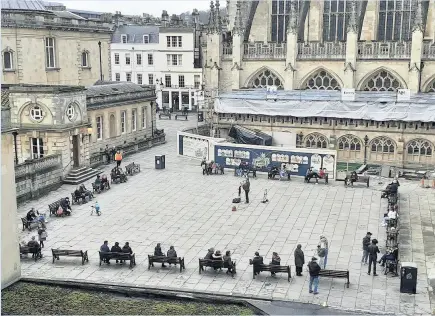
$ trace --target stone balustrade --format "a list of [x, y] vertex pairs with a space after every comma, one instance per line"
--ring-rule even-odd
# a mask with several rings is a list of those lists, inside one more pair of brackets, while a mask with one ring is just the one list
[[424, 42], [423, 45], [422, 59], [431, 60], [435, 60], [435, 43], [433, 42]]
[[297, 57], [298, 59], [321, 60], [327, 59], [331, 60], [338, 59], [345, 59], [346, 55], [346, 42], [305, 42], [303, 43], [298, 43], [298, 52]]
[[61, 168], [62, 166], [61, 154], [50, 155], [45, 157], [24, 162], [15, 166], [15, 177], [18, 178], [28, 175], [40, 172], [48, 169], [57, 168]]
[[244, 43], [244, 54], [243, 58], [246, 60], [278, 60], [286, 58], [286, 43], [267, 43], [260, 42], [256, 43]]
[[361, 59], [409, 59], [411, 55], [411, 50], [412, 42], [358, 42], [358, 58]]

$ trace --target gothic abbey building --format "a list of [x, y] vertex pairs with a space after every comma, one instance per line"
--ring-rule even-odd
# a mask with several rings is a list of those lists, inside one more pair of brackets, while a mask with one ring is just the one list
[[[210, 102], [214, 105], [213, 125], [216, 135], [226, 137], [230, 127], [234, 124], [261, 130], [272, 135], [277, 146], [294, 145], [301, 147], [337, 149], [339, 161], [393, 165], [403, 167], [433, 167], [435, 163], [434, 147], [435, 143], [435, 64], [435, 2], [426, 0], [376, 0], [372, 1], [340, 0], [279, 0], [243, 1], [229, 0], [227, 18], [221, 16], [219, 0], [212, 4], [204, 51], [204, 78]], [[275, 100], [266, 100], [266, 86], [275, 86], [279, 89]], [[342, 100], [342, 91], [355, 88], [355, 97], [351, 100]], [[408, 99], [398, 98], [398, 91], [404, 89], [412, 94]]]

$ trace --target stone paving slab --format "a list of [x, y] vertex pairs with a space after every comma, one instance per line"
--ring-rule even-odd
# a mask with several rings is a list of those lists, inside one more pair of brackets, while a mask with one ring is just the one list
[[[296, 177], [289, 182], [271, 181], [264, 174], [251, 182], [250, 204], [238, 204], [236, 212], [231, 212], [231, 200], [236, 196], [240, 179], [230, 174], [203, 177], [198, 161], [176, 156], [176, 131], [196, 122], [159, 121], [159, 128], [164, 128], [168, 136], [166, 144], [126, 158], [123, 164], [133, 161], [141, 164], [141, 173], [129, 178], [126, 184], [113, 184], [112, 189], [97, 196], [103, 216], [90, 216], [90, 203], [73, 207], [73, 216], [64, 218], [50, 218], [48, 225], [48, 237], [43, 250], [44, 258], [35, 263], [30, 258], [22, 260], [22, 276], [60, 279], [72, 279], [97, 282], [112, 282], [172, 289], [189, 289], [204, 292], [320, 304], [346, 309], [361, 309], [376, 312], [391, 312], [409, 315], [428, 315], [431, 311], [428, 280], [429, 268], [428, 262], [433, 265], [433, 250], [430, 246], [433, 232], [433, 210], [435, 199], [434, 192], [420, 189], [416, 183], [402, 182], [400, 189], [400, 213], [403, 230], [400, 237], [402, 261], [413, 261], [419, 264], [417, 295], [399, 294], [400, 279], [389, 276], [367, 276], [366, 267], [361, 265], [361, 242], [366, 232], [370, 230], [383, 246], [385, 242], [385, 229], [379, 225], [386, 207], [386, 201], [380, 199], [380, 191], [386, 184], [375, 184], [370, 188], [361, 187], [347, 188], [340, 182], [332, 182], [328, 185], [306, 184]], [[325, 234], [331, 244], [327, 267], [331, 269], [348, 269], [350, 273], [350, 289], [346, 288], [343, 279], [321, 278], [317, 297], [308, 293], [308, 274], [304, 267], [304, 277], [293, 277], [289, 283], [283, 275], [272, 277], [264, 272], [253, 281], [252, 268], [248, 262], [256, 250], [260, 252], [268, 263], [274, 250], [279, 253], [283, 265], [291, 265], [293, 276], [295, 272], [293, 253], [297, 243], [302, 244], [307, 263], [314, 253], [321, 234]], [[136, 265], [133, 269], [115, 264], [99, 266], [98, 250], [104, 240], [109, 240], [110, 246], [116, 241], [122, 243], [128, 240], [136, 256]], [[237, 261], [237, 274], [234, 279], [222, 272], [207, 271], [198, 275], [198, 258], [203, 257], [211, 246], [222, 251], [231, 250], [233, 260]], [[162, 268], [158, 265], [148, 270], [147, 254], [152, 254], [158, 241], [165, 251], [173, 244], [179, 256], [185, 258], [186, 270], [180, 274], [178, 267]], [[19, 212], [22, 217], [31, 206], [45, 211], [49, 202], [71, 194], [74, 186], [64, 185], [41, 199], [19, 206]], [[67, 248], [88, 250], [90, 262], [83, 266], [77, 258], [62, 258], [53, 265], [50, 248]], [[154, 170], [154, 155], [166, 154], [166, 170]], [[35, 232], [21, 232], [20, 240], [28, 241]], [[260, 202], [266, 188], [270, 202], [266, 204]], [[22, 224], [17, 217], [17, 226]], [[112, 167], [105, 167], [106, 172]]]

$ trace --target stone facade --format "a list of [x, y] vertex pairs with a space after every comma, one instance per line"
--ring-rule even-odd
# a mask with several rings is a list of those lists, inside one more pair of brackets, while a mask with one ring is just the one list
[[19, 279], [21, 274], [20, 263], [18, 232], [17, 231], [17, 212], [16, 191], [15, 186], [10, 184], [15, 182], [14, 162], [13, 139], [11, 133], [3, 133], [2, 127], [1, 144], [2, 149], [1, 160], [2, 164], [1, 168], [2, 172], [1, 189], [1, 239], [2, 237], [1, 246], [2, 257], [1, 262], [1, 289], [5, 288]]
[[112, 30], [110, 25], [105, 23], [87, 20], [65, 11], [41, 11], [2, 7], [1, 44], [3, 63], [3, 72], [2, 83], [13, 84], [22, 84], [77, 85], [89, 86], [100, 79], [100, 64], [99, 41], [101, 44], [101, 57], [102, 73], [105, 78], [110, 78], [110, 43]]

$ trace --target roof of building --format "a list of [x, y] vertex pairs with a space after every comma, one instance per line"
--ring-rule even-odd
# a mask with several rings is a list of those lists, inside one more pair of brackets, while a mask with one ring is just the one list
[[130, 93], [145, 92], [150, 90], [139, 85], [131, 82], [103, 82], [99, 81], [93, 86], [87, 87], [86, 92], [87, 97], [93, 97], [106, 96], [122, 94], [126, 93]]
[[169, 27], [161, 27], [160, 29], [160, 33], [193, 33], [194, 29], [192, 27], [188, 27], [181, 25], [178, 27], [171, 26]]
[[86, 20], [86, 19], [78, 15], [68, 11], [52, 11], [55, 15], [62, 18], [73, 19], [82, 20]]
[[30, 11], [48, 11], [45, 7], [42, 1], [36, 0], [1, 0], [1, 10], [9, 10]]
[[121, 35], [127, 35], [127, 43], [143, 43], [143, 35], [149, 35], [149, 43], [159, 43], [159, 26], [151, 26], [145, 25], [146, 26], [131, 25], [119, 25], [116, 29], [112, 36], [112, 43], [122, 43], [121, 39]]
[[84, 10], [73, 9], [71, 8], [67, 8], [67, 10], [74, 13], [90, 14], [97, 15], [101, 15], [106, 13], [103, 12], [92, 11]]

